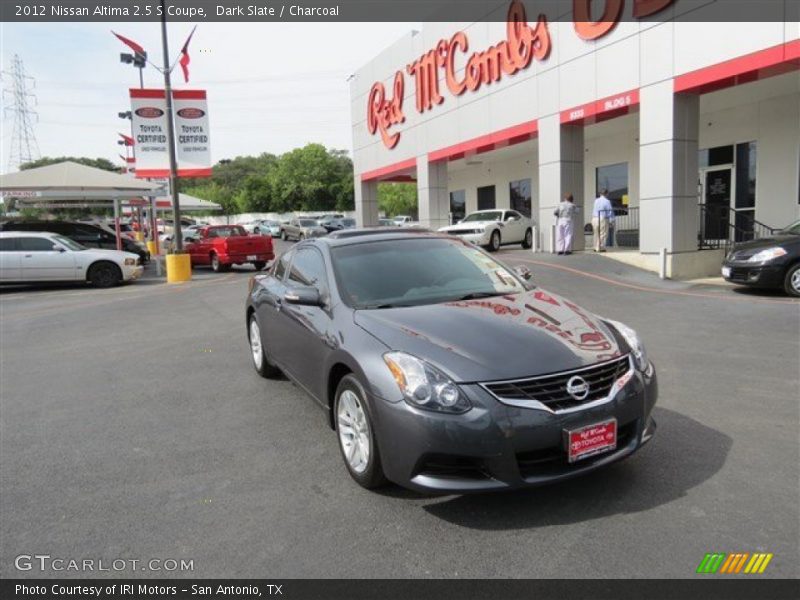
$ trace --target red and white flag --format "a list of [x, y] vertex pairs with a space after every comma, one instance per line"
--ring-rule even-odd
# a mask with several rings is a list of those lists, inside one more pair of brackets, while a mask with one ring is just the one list
[[119, 132], [119, 136], [124, 140], [124, 145], [127, 146], [134, 146], [135, 143], [133, 138], [124, 134], [120, 133]]
[[146, 53], [143, 47], [134, 41], [112, 31], [113, 35], [114, 35], [121, 41], [133, 50], [137, 54], [144, 56]]
[[134, 164], [135, 162], [135, 157], [127, 157], [120, 155], [118, 155], [122, 160], [129, 164]]
[[190, 57], [188, 51], [189, 44], [194, 33], [196, 29], [196, 25], [192, 30], [181, 50], [181, 56], [179, 62], [183, 72], [184, 77], [186, 84], [189, 80], [189, 71]]

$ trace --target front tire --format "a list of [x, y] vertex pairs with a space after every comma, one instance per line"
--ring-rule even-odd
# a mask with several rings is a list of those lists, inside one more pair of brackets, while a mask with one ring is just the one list
[[251, 314], [248, 325], [248, 338], [251, 350], [251, 356], [256, 370], [260, 376], [269, 379], [274, 379], [280, 377], [280, 370], [270, 362], [266, 356], [262, 337], [259, 324], [255, 314]]
[[494, 252], [498, 251], [501, 245], [501, 238], [500, 231], [494, 230], [491, 235], [489, 244], [487, 248], [490, 252]]
[[281, 230], [279, 236], [282, 241], [286, 241], [287, 239], [287, 235], [285, 230]]
[[530, 249], [532, 246], [532, 229], [527, 229], [523, 240], [521, 245], [523, 249]]
[[99, 288], [109, 288], [118, 285], [122, 282], [122, 273], [120, 269], [116, 264], [108, 262], [99, 262], [91, 266], [87, 278], [92, 285]]
[[210, 259], [212, 270], [217, 273], [227, 272], [230, 268], [229, 265], [225, 265], [221, 263], [217, 254], [212, 252]]
[[367, 407], [365, 389], [354, 375], [349, 374], [342, 378], [337, 387], [334, 406], [337, 436], [341, 453], [346, 467], [351, 476], [358, 484], [367, 489], [373, 489], [384, 485], [387, 481], [383, 472], [374, 429]]
[[799, 263], [792, 266], [787, 272], [784, 281], [784, 289], [787, 294], [796, 297], [800, 297], [800, 263]]

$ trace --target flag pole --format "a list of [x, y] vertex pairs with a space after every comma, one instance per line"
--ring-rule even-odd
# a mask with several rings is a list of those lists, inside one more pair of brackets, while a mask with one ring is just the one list
[[168, 137], [168, 146], [170, 165], [169, 183], [172, 197], [174, 226], [174, 240], [176, 252], [181, 253], [183, 249], [183, 242], [181, 229], [177, 167], [173, 113], [172, 93], [166, 20], [165, 0], [160, 0], [161, 12], [161, 30], [162, 36], [164, 84], [165, 88]]

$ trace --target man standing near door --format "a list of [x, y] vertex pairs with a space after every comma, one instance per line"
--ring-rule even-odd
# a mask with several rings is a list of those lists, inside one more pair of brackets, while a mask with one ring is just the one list
[[607, 242], [609, 223], [613, 218], [613, 208], [609, 199], [607, 198], [608, 190], [603, 189], [600, 195], [594, 200], [592, 219], [592, 223], [594, 238], [594, 248], [595, 252], [605, 252], [605, 247]]
[[556, 228], [556, 246], [558, 255], [568, 255], [572, 253], [572, 242], [574, 227], [574, 218], [578, 210], [574, 203], [574, 199], [572, 194], [567, 194], [554, 212], [557, 219]]

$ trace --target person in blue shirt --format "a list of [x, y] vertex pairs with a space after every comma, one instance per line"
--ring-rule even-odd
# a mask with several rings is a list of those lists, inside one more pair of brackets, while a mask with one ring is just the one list
[[606, 247], [609, 235], [609, 225], [614, 222], [614, 214], [613, 207], [607, 196], [609, 190], [603, 189], [600, 195], [594, 201], [592, 217], [592, 225], [594, 237], [594, 248], [595, 252], [605, 252]]

